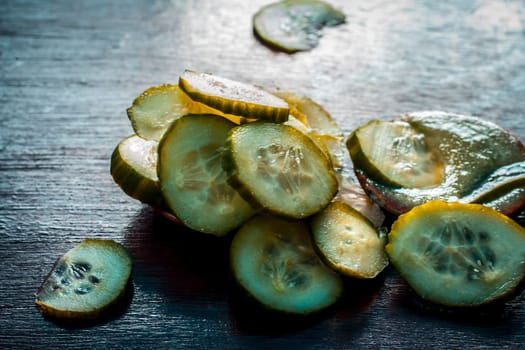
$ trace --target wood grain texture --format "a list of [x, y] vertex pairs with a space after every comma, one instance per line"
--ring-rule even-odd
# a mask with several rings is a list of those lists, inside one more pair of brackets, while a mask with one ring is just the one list
[[[0, 2], [0, 276], [0, 348], [199, 349], [237, 349], [456, 348], [516, 349], [525, 345], [525, 308], [522, 294], [502, 308], [480, 316], [434, 314], [413, 305], [406, 287], [390, 267], [376, 282], [350, 282], [342, 302], [316, 319], [304, 321], [273, 318], [240, 299], [228, 276], [228, 241], [199, 235], [172, 224], [120, 191], [109, 175], [109, 158], [118, 141], [132, 132], [125, 111], [135, 96], [150, 86], [174, 82], [186, 67], [252, 83], [303, 93], [321, 103], [348, 132], [371, 118], [386, 118], [410, 111], [434, 109], [481, 116], [496, 122], [525, 140], [525, 5], [521, 0], [427, 1], [330, 1], [347, 14], [347, 24], [326, 30], [319, 46], [312, 51], [290, 55], [272, 51], [253, 38], [251, 16], [269, 0], [238, 0], [70, 1], [4, 0]], [[34, 294], [56, 258], [86, 237], [112, 238], [124, 244], [135, 258], [133, 296], [128, 306], [113, 318], [89, 327], [69, 328], [43, 319], [34, 306]]]

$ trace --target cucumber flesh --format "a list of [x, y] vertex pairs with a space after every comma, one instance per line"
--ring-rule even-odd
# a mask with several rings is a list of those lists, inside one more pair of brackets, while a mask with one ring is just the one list
[[225, 149], [223, 166], [229, 174], [229, 182], [249, 201], [254, 205], [275, 214], [292, 218], [303, 218], [313, 214], [325, 207], [337, 192], [338, 182], [332, 168], [329, 160], [310, 138], [292, 127], [280, 124], [256, 122], [242, 125], [235, 128], [230, 132]]
[[131, 277], [132, 263], [131, 257], [125, 248], [117, 242], [110, 240], [86, 239], [70, 250], [57, 260], [51, 271], [36, 294], [36, 305], [43, 315], [59, 319], [69, 320], [96, 319], [124, 296], [129, 281]]
[[413, 188], [431, 188], [440, 184], [443, 180], [443, 165], [436, 154], [431, 150], [425, 140], [425, 135], [414, 130], [407, 122], [401, 121], [392, 122], [372, 121], [353, 132], [347, 143], [352, 159], [373, 178], [394, 186]]
[[389, 237], [389, 242], [386, 249], [392, 263], [402, 276], [420, 297], [433, 303], [457, 307], [470, 307], [484, 305], [511, 295], [519, 286], [525, 275], [525, 229], [504, 215], [490, 208], [477, 204], [467, 204], [439, 201], [430, 201], [400, 216], [393, 225]]
[[233, 274], [236, 280], [247, 292], [268, 309], [291, 314], [310, 314], [321, 310], [335, 303], [341, 295], [343, 290], [342, 280], [339, 275], [325, 265], [316, 254], [312, 246], [307, 223], [299, 221], [288, 221], [278, 217], [256, 216], [247, 222], [239, 229], [232, 242], [230, 254]]
[[159, 144], [158, 173], [161, 191], [166, 203], [174, 214], [187, 226], [198, 231], [223, 236], [240, 225], [255, 213], [254, 209], [227, 183], [227, 173], [222, 169], [221, 162], [222, 147], [230, 130], [236, 125], [223, 118], [212, 115], [189, 115], [177, 119], [166, 133]]
[[327, 265], [339, 272], [352, 277], [367, 279], [376, 277], [388, 264], [388, 258], [385, 252], [386, 235], [381, 236], [369, 220], [343, 202], [335, 201], [312, 218], [310, 225], [314, 243]]

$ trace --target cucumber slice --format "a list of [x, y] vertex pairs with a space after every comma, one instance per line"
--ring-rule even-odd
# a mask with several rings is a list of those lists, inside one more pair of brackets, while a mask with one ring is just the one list
[[120, 142], [112, 153], [111, 159], [110, 172], [114, 180], [127, 195], [144, 203], [159, 207], [163, 206], [163, 200], [159, 185], [157, 174], [157, 151], [158, 143], [155, 141], [148, 141], [136, 135], [131, 135]]
[[247, 222], [239, 229], [232, 242], [230, 254], [233, 274], [236, 280], [247, 292], [268, 309], [287, 313], [304, 315], [313, 313], [326, 308], [336, 302], [342, 294], [343, 288], [341, 277], [336, 273], [323, 264], [313, 249], [307, 224], [300, 221], [294, 222], [275, 217], [257, 216]]
[[473, 192], [462, 198], [462, 202], [483, 204], [499, 211], [507, 215], [512, 215], [518, 212], [521, 208], [525, 207], [525, 161], [504, 166], [499, 168], [478, 184]]
[[186, 70], [179, 78], [179, 86], [194, 100], [202, 103], [228, 114], [232, 114], [253, 119], [259, 119], [277, 122], [283, 122], [287, 120], [289, 112], [288, 104], [283, 100], [267, 91], [252, 85], [209, 74], [190, 70]]
[[401, 275], [422, 299], [438, 304], [459, 307], [468, 307], [484, 305], [513, 294], [525, 275], [525, 229], [504, 215], [494, 210], [478, 204], [449, 203], [442, 201], [432, 201], [415, 208], [399, 217], [392, 227], [386, 249], [392, 263]]
[[335, 201], [312, 218], [310, 225], [314, 244], [325, 262], [336, 271], [352, 277], [367, 279], [376, 277], [388, 264], [388, 258], [385, 252], [386, 235], [380, 236], [379, 232], [375, 229], [371, 222], [358, 212], [343, 202]]
[[267, 211], [275, 214], [292, 218], [303, 218], [313, 214], [320, 210], [328, 204], [337, 191], [338, 183], [329, 160], [310, 138], [292, 127], [280, 124], [256, 122], [242, 125], [232, 129], [225, 146], [223, 166], [229, 175], [229, 182], [244, 197], [254, 205], [263, 208]]
[[322, 1], [316, 0], [284, 0], [263, 7], [253, 16], [253, 25], [256, 36], [264, 43], [272, 47], [288, 53], [309, 50], [317, 46], [322, 34], [321, 31], [324, 26], [335, 26], [345, 22], [345, 15], [328, 4]]
[[360, 169], [364, 169], [370, 177], [394, 186], [413, 188], [428, 188], [438, 186], [443, 180], [443, 164], [436, 153], [431, 150], [425, 140], [425, 135], [414, 130], [409, 123], [403, 121], [387, 122], [374, 120], [355, 130], [350, 136], [347, 142], [348, 148], [353, 161]]
[[132, 260], [125, 248], [117, 242], [110, 240], [87, 239], [74, 247], [61, 257], [57, 261], [36, 294], [36, 306], [44, 316], [66, 320], [95, 319], [124, 297], [127, 285], [131, 278]]
[[235, 124], [223, 118], [219, 118], [214, 115], [189, 115], [177, 119], [168, 130], [159, 144], [158, 173], [161, 191], [167, 204], [173, 213], [187, 226], [195, 230], [220, 236], [224, 235], [237, 227], [254, 214], [254, 209], [238, 195], [236, 191], [227, 183], [227, 176], [221, 165], [221, 157], [222, 147], [230, 130]]
[[[496, 193], [505, 188], [509, 194], [501, 197], [500, 204], [493, 203], [494, 207], [519, 209], [523, 197], [507, 186], [500, 186], [504, 181], [483, 181], [502, 168], [502, 174], [505, 167], [525, 160], [525, 148], [517, 138], [502, 128], [481, 118], [434, 111], [409, 113], [390, 122], [373, 121], [357, 129], [347, 140], [347, 146], [354, 164], [354, 170], [361, 185], [384, 209], [396, 215], [403, 213], [416, 206], [435, 199], [464, 202], [469, 198], [474, 199], [478, 188], [484, 187], [482, 191], [486, 193], [490, 192], [487, 186], [494, 186]], [[414, 138], [422, 140], [421, 145], [408, 148], [406, 153], [398, 145], [408, 144]], [[410, 176], [411, 168], [419, 170], [425, 176]], [[396, 172], [400, 167], [409, 171]], [[434, 178], [432, 174], [441, 174]], [[400, 151], [395, 153], [398, 147]]]

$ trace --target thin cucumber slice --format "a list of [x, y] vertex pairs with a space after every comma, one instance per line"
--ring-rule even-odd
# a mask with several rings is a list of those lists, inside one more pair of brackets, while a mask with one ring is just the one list
[[117, 242], [110, 240], [87, 239], [74, 247], [61, 257], [57, 261], [36, 294], [35, 304], [44, 316], [60, 319], [95, 319], [124, 297], [127, 285], [131, 277], [132, 260], [126, 249]]
[[359, 128], [352, 133], [347, 142], [348, 148], [353, 161], [360, 168], [365, 170], [371, 177], [394, 186], [413, 188], [430, 188], [439, 185], [443, 180], [443, 164], [436, 153], [431, 150], [425, 140], [425, 135], [414, 130], [409, 123], [403, 121], [389, 122], [374, 120]]
[[328, 158], [310, 138], [294, 128], [286, 125], [280, 124], [256, 122], [242, 125], [232, 129], [225, 146], [223, 166], [229, 175], [229, 182], [249, 201], [254, 205], [272, 213], [292, 218], [303, 218], [313, 214], [320, 210], [328, 204], [337, 191], [338, 183]]
[[162, 206], [163, 202], [162, 195], [160, 191], [157, 173], [157, 152], [158, 142], [146, 140], [136, 135], [131, 135], [120, 142], [112, 153], [110, 168], [110, 172], [116, 184], [128, 195], [144, 203], [156, 206]]
[[493, 172], [485, 179], [477, 185], [474, 191], [462, 198], [462, 202], [483, 204], [499, 211], [507, 215], [512, 215], [516, 213], [525, 206], [525, 161], [513, 163], [499, 168]]
[[325, 262], [336, 271], [349, 276], [366, 279], [375, 278], [388, 264], [388, 258], [385, 252], [386, 235], [381, 236], [371, 222], [358, 212], [343, 202], [335, 201], [312, 218], [310, 224], [314, 244]]
[[273, 93], [284, 99], [290, 106], [290, 115], [286, 124], [294, 127], [301, 131], [311, 138], [330, 158], [333, 167], [337, 170], [342, 170], [344, 163], [344, 153], [343, 132], [336, 122], [326, 110], [319, 104], [308, 97], [290, 92], [282, 91], [276, 91]]
[[127, 115], [136, 134], [146, 139], [151, 140], [159, 141], [162, 136], [171, 123], [176, 119], [184, 115], [189, 114], [193, 106], [193, 101], [176, 85], [165, 84], [163, 85], [149, 88], [143, 92], [133, 101], [132, 106], [127, 109]]
[[264, 6], [253, 16], [253, 25], [256, 36], [264, 43], [279, 50], [290, 53], [309, 50], [317, 46], [322, 34], [321, 31], [324, 26], [335, 26], [345, 22], [345, 15], [328, 4], [319, 0], [284, 0]]
[[179, 77], [179, 86], [185, 92], [194, 100], [226, 113], [253, 119], [259, 119], [277, 122], [283, 122], [287, 120], [289, 112], [288, 104], [283, 100], [267, 91], [255, 86], [206, 73], [187, 70]]
[[324, 309], [336, 302], [342, 294], [343, 288], [342, 280], [338, 274], [324, 265], [313, 249], [307, 223], [299, 221], [294, 222], [275, 217], [257, 216], [247, 222], [239, 229], [232, 242], [230, 254], [233, 274], [236, 280], [247, 292], [268, 309], [291, 314], [307, 315]]
[[254, 214], [254, 209], [238, 195], [236, 191], [227, 183], [227, 176], [221, 165], [222, 147], [230, 130], [236, 125], [223, 118], [219, 118], [214, 115], [191, 115], [178, 118], [168, 130], [159, 144], [158, 173], [161, 191], [166, 203], [174, 214], [187, 226], [195, 230], [220, 236], [224, 235], [237, 227]]
[[386, 249], [392, 263], [400, 274], [422, 299], [438, 304], [459, 307], [471, 307], [483, 305], [511, 295], [520, 284], [525, 275], [525, 229], [504, 215], [490, 208], [477, 204], [448, 203], [443, 201], [430, 201], [400, 216], [393, 225], [389, 237], [389, 242]]

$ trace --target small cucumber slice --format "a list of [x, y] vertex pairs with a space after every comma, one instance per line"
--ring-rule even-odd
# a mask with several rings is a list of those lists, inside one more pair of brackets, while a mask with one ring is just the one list
[[257, 216], [248, 221], [239, 229], [232, 242], [230, 254], [233, 274], [236, 280], [247, 292], [268, 309], [293, 314], [310, 314], [321, 310], [335, 303], [342, 294], [343, 288], [341, 277], [322, 262], [313, 249], [307, 223], [300, 221], [294, 222], [275, 217]]
[[126, 194], [144, 203], [157, 207], [162, 206], [163, 201], [159, 186], [157, 174], [157, 151], [158, 143], [155, 141], [148, 141], [136, 135], [131, 135], [120, 142], [112, 153], [110, 169], [110, 172], [114, 180]]
[[131, 277], [132, 260], [126, 249], [117, 242], [110, 240], [87, 239], [74, 247], [61, 257], [57, 261], [36, 294], [36, 305], [43, 315], [59, 319], [95, 319], [124, 297], [127, 285]]
[[325, 262], [336, 271], [352, 277], [367, 279], [376, 277], [388, 264], [388, 258], [385, 252], [386, 236], [381, 237], [370, 221], [354, 209], [342, 202], [335, 201], [312, 218], [310, 225], [314, 244]]
[[355, 130], [350, 136], [347, 142], [347, 146], [353, 161], [359, 168], [364, 170], [370, 177], [394, 186], [413, 188], [430, 188], [439, 185], [443, 180], [443, 164], [435, 153], [430, 149], [425, 140], [425, 135], [414, 130], [409, 123], [403, 121], [387, 122], [374, 120]]
[[146, 90], [133, 101], [132, 106], [127, 109], [128, 117], [136, 134], [146, 139], [151, 140], [159, 141], [164, 133], [174, 120], [191, 112], [196, 114], [209, 112], [197, 107], [193, 101], [176, 85], [165, 84], [160, 86], [152, 87]]
[[448, 203], [443, 201], [430, 201], [400, 216], [392, 227], [386, 249], [392, 263], [400, 274], [421, 298], [437, 304], [459, 307], [469, 307], [487, 304], [512, 294], [525, 276], [525, 229], [504, 215], [490, 208], [477, 204]]
[[187, 70], [179, 77], [179, 86], [184, 91], [194, 100], [226, 113], [254, 119], [259, 119], [277, 122], [283, 122], [287, 120], [289, 112], [288, 104], [283, 100], [267, 91], [255, 86], [206, 73]]
[[328, 204], [337, 191], [338, 183], [328, 158], [315, 144], [311, 139], [293, 127], [281, 124], [256, 122], [242, 125], [232, 129], [225, 146], [223, 166], [230, 176], [229, 181], [245, 198], [256, 206], [264, 208], [268, 212], [292, 218], [303, 218], [313, 214], [320, 210]]
[[309, 50], [317, 46], [320, 38], [322, 34], [321, 31], [324, 26], [335, 26], [345, 22], [345, 15], [328, 4], [319, 0], [284, 0], [263, 7], [253, 16], [253, 25], [255, 34], [263, 43], [280, 50], [288, 53]]
[[161, 191], [167, 204], [175, 215], [187, 226], [195, 230], [220, 236], [226, 234], [237, 227], [254, 214], [254, 209], [238, 195], [236, 191], [227, 183], [227, 176], [221, 165], [221, 159], [222, 147], [230, 130], [236, 125], [223, 118], [212, 115], [189, 115], [177, 119], [168, 130], [159, 144], [158, 173]]

